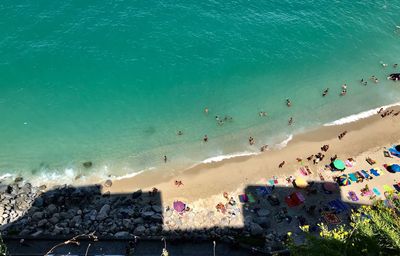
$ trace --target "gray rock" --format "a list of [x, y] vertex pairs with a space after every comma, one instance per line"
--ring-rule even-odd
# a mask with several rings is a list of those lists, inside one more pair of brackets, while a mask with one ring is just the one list
[[47, 208], [48, 213], [51, 215], [57, 212], [57, 206], [53, 204], [50, 204]]
[[134, 233], [136, 235], [141, 235], [145, 232], [146, 228], [142, 225], [139, 225], [139, 226], [135, 228]]
[[254, 218], [254, 222], [258, 224], [262, 227], [265, 228], [269, 228], [270, 226], [270, 221], [268, 217], [257, 217], [259, 218]]
[[162, 212], [162, 208], [161, 207], [157, 205], [153, 205], [152, 208], [153, 211], [157, 213], [161, 213]]
[[263, 234], [263, 229], [260, 225], [256, 223], [252, 223], [250, 226], [250, 231], [251, 235], [255, 236]]
[[32, 219], [35, 221], [38, 221], [44, 218], [44, 213], [42, 212], [36, 212], [32, 215]]
[[46, 225], [48, 223], [47, 219], [43, 219], [38, 222], [38, 227], [42, 227]]
[[43, 198], [41, 197], [37, 197], [39, 198], [36, 198], [34, 202], [34, 206], [38, 207], [42, 207], [44, 202]]
[[132, 224], [131, 225], [131, 220], [129, 219], [123, 219], [122, 223], [124, 227], [128, 229], [131, 228]]
[[106, 204], [105, 204], [100, 210], [97, 215], [96, 219], [101, 221], [107, 218], [110, 211], [110, 205]]
[[37, 231], [30, 236], [34, 237], [37, 237], [43, 234], [43, 230], [39, 230]]
[[132, 194], [132, 198], [135, 199], [139, 198], [139, 196], [140, 198], [142, 194], [142, 190], [138, 190]]
[[157, 222], [158, 222], [162, 221], [162, 217], [161, 214], [155, 214], [151, 216], [151, 220]]
[[7, 193], [9, 190], [9, 186], [7, 185], [0, 185], [0, 193], [2, 194], [3, 193]]
[[125, 231], [121, 231], [116, 233], [115, 232], [114, 237], [119, 238], [130, 238], [130, 236], [129, 232]]
[[49, 222], [53, 224], [57, 224], [59, 222], [59, 218], [53, 215], [53, 217], [49, 219]]
[[142, 214], [141, 214], [143, 218], [148, 219], [152, 217], [155, 213], [152, 211], [145, 211], [147, 212], [142, 212]]
[[257, 213], [258, 216], [261, 217], [266, 217], [270, 215], [270, 211], [266, 209], [260, 209]]
[[31, 232], [29, 229], [25, 229], [23, 230], [18, 234], [21, 236], [28, 236]]
[[144, 223], [144, 219], [140, 217], [139, 218], [135, 218], [133, 221], [134, 224], [143, 224]]

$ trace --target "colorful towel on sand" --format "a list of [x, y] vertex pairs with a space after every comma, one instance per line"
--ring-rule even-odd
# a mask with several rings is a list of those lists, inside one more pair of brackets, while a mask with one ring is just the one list
[[379, 172], [378, 171], [374, 169], [370, 169], [370, 173], [375, 176], [380, 176]]
[[357, 178], [355, 174], [353, 173], [349, 173], [351, 174], [348, 174], [349, 179], [353, 182], [357, 182], [358, 179]]
[[322, 212], [322, 215], [327, 222], [331, 224], [335, 224], [336, 225], [341, 223], [341, 220], [336, 214], [328, 212]]
[[348, 194], [351, 200], [354, 201], [358, 201], [359, 199], [354, 191], [349, 191]]
[[373, 190], [374, 194], [378, 196], [382, 195], [381, 194], [379, 190], [377, 189], [379, 188], [374, 187]]
[[389, 192], [390, 193], [394, 192], [394, 189], [389, 186], [385, 184], [384, 186], [383, 184], [383, 188], [385, 192]]
[[353, 167], [353, 163], [351, 161], [347, 160], [345, 162], [346, 167], [350, 167], [349, 168]]
[[300, 174], [304, 176], [307, 176], [308, 174], [305, 168], [303, 167], [302, 166], [299, 170]]

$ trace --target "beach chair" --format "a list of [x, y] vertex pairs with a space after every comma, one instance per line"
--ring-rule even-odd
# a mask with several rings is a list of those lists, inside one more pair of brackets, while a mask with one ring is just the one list
[[378, 196], [382, 195], [381, 194], [379, 190], [377, 189], [379, 188], [374, 187], [373, 190], [374, 194]]
[[358, 171], [354, 173], [358, 180], [358, 182], [363, 182], [364, 178], [364, 176]]
[[370, 173], [375, 176], [380, 176], [380, 174], [377, 170], [373, 169], [370, 169]]
[[349, 179], [353, 182], [357, 182], [358, 180], [355, 174], [353, 173], [349, 173], [351, 174], [348, 174]]

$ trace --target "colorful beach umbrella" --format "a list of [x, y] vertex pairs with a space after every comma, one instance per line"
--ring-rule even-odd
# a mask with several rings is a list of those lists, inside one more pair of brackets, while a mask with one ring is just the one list
[[343, 186], [347, 186], [351, 184], [351, 182], [348, 177], [347, 175], [341, 175], [339, 178], [339, 185]]
[[294, 181], [295, 186], [299, 187], [300, 188], [306, 188], [308, 185], [307, 181], [301, 178], [296, 178]]
[[344, 170], [345, 168], [345, 163], [342, 161], [338, 159], [337, 159], [333, 162], [333, 166], [337, 169], [340, 170]]
[[176, 211], [180, 213], [184, 211], [186, 207], [185, 203], [184, 203], [180, 201], [174, 201], [173, 206], [173, 207]]

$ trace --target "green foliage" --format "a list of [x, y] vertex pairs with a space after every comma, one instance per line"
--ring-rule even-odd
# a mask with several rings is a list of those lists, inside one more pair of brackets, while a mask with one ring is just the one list
[[4, 256], [8, 255], [7, 249], [5, 244], [4, 243], [0, 235], [0, 256]]
[[364, 255], [400, 255], [400, 201], [398, 197], [390, 196], [388, 201], [392, 207], [385, 206], [384, 201], [377, 201], [371, 206], [363, 206], [351, 214], [351, 219], [350, 226], [341, 225], [334, 229], [329, 230], [325, 224], [320, 224], [320, 232], [319, 237], [313, 236], [307, 233], [307, 239], [305, 244], [301, 245], [295, 245], [289, 236], [288, 243], [292, 255], [321, 255], [330, 256], [349, 255], [353, 256]]

